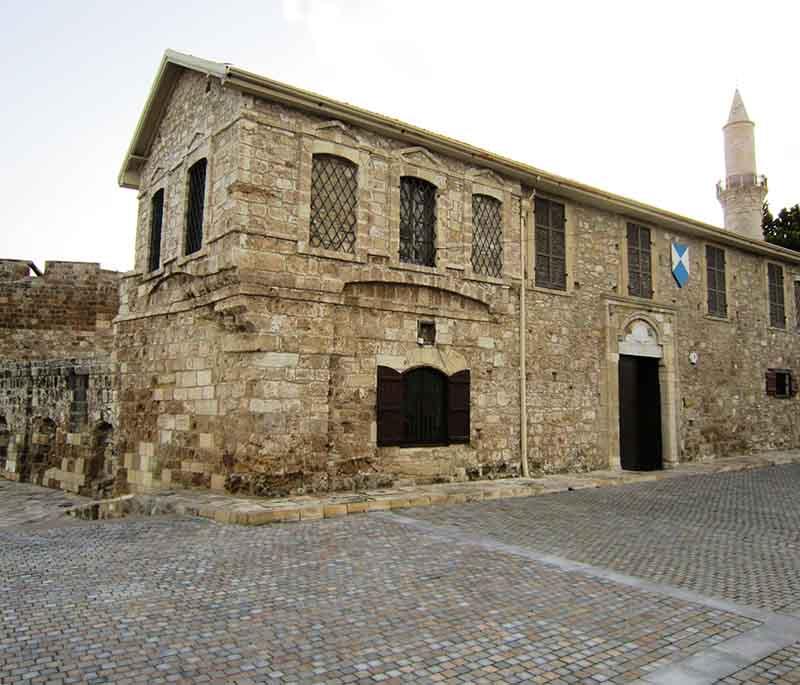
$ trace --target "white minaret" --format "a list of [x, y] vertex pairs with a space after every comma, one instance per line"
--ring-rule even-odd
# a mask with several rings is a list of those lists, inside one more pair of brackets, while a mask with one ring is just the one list
[[722, 206], [724, 214], [724, 228], [750, 238], [763, 240], [761, 225], [762, 215], [762, 206], [767, 193], [767, 184], [766, 177], [757, 175], [755, 154], [754, 123], [750, 121], [738, 89], [734, 95], [727, 124], [723, 127], [726, 169], [726, 179], [717, 184], [717, 197]]

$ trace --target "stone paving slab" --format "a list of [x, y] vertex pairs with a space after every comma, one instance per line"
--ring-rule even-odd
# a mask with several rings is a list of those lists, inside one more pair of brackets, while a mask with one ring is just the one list
[[800, 463], [800, 450], [764, 452], [752, 455], [731, 457], [707, 463], [686, 464], [667, 470], [650, 472], [598, 471], [579, 474], [559, 474], [525, 479], [521, 478], [426, 485], [408, 485], [350, 493], [340, 493], [321, 497], [307, 496], [276, 499], [240, 497], [201, 490], [173, 490], [147, 495], [130, 495], [98, 502], [83, 503], [67, 512], [72, 516], [88, 519], [116, 518], [134, 514], [145, 515], [171, 514], [200, 516], [222, 523], [254, 525], [323, 519], [362, 513], [438, 505], [453, 505], [492, 500], [534, 496], [635, 483], [643, 483], [688, 476], [738, 471], [789, 463]]

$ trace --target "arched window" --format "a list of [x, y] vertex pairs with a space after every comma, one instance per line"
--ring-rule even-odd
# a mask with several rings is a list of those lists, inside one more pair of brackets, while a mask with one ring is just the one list
[[473, 222], [472, 255], [471, 261], [473, 269], [476, 273], [496, 277], [501, 277], [503, 260], [501, 201], [489, 196], [476, 193], [473, 197]]
[[185, 254], [188, 255], [198, 251], [202, 247], [206, 180], [207, 161], [204, 157], [192, 165], [188, 172], [188, 197], [186, 223]]
[[312, 159], [311, 203], [310, 220], [310, 246], [319, 248], [351, 253], [355, 252], [357, 217], [357, 183], [358, 167], [347, 159], [327, 154], [315, 154]]
[[410, 446], [443, 445], [455, 443], [468, 443], [470, 431], [470, 372], [465, 370], [449, 376], [431, 367], [421, 367], [400, 373], [388, 367], [379, 366], [377, 376], [377, 440], [379, 446]]
[[400, 261], [425, 266], [435, 266], [435, 226], [436, 186], [420, 178], [407, 176], [401, 178], [400, 197]]

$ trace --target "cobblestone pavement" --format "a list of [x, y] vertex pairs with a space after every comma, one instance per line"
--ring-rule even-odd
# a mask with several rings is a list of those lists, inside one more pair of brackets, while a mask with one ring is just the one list
[[480, 534], [505, 542], [535, 549], [658, 582], [682, 587], [702, 594], [783, 613], [800, 613], [800, 465], [786, 465], [735, 473], [678, 478], [651, 483], [573, 492], [569, 494], [404, 511], [403, 515]]
[[64, 509], [91, 501], [86, 498], [56, 490], [48, 489], [25, 483], [16, 483], [0, 478], [0, 532], [3, 528], [23, 526], [30, 530], [37, 527], [50, 528], [55, 522], [59, 525], [65, 525]]
[[739, 685], [743, 683], [768, 684], [800, 683], [800, 642], [778, 651], [738, 672], [717, 682], [727, 685]]
[[[762, 548], [733, 545], [731, 527], [750, 545], [765, 535], [787, 555], [797, 554], [797, 498], [788, 496], [800, 470], [767, 470], [722, 476], [677, 479], [645, 485], [464, 506], [424, 509], [259, 527], [228, 526], [201, 519], [162, 517], [89, 522], [52, 518], [60, 493], [39, 492], [53, 503], [46, 517], [12, 519], [8, 510], [30, 500], [30, 485], [0, 488], [0, 582], [0, 685], [186, 683], [249, 685], [256, 683], [587, 683], [789, 682], [800, 636], [800, 621], [777, 624], [774, 613], [726, 604], [602, 571], [618, 559], [634, 559], [636, 538], [646, 561], [639, 570], [678, 568], [689, 576], [708, 560], [724, 559], [724, 546], [734, 567], [777, 574], [773, 555], [745, 562], [734, 556]], [[586, 527], [606, 543], [584, 547], [583, 557], [595, 567], [575, 568], [526, 553], [532, 544], [549, 553], [582, 549], [569, 540], [587, 540]], [[688, 669], [677, 680], [672, 674], [683, 662], [739, 654], [739, 663], [711, 677]], [[650, 549], [647, 535], [627, 533], [657, 520], [672, 541]], [[722, 529], [716, 534], [683, 536], [684, 526]], [[783, 598], [789, 582], [768, 585]], [[612, 500], [589, 500], [588, 495], [626, 495]], [[691, 542], [710, 551], [674, 549]], [[621, 543], [603, 531], [616, 525]], [[725, 579], [713, 566], [705, 575]], [[606, 550], [609, 544], [624, 550], [617, 555]], [[591, 523], [610, 516], [604, 527]]]

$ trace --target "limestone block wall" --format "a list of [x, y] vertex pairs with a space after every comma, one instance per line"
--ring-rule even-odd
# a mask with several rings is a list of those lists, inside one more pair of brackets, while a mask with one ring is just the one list
[[28, 262], [16, 260], [0, 260], [0, 359], [40, 359], [64, 356], [77, 357], [92, 357], [98, 350], [111, 351], [112, 321], [117, 312], [117, 293], [119, 273], [101, 269], [97, 263], [65, 262], [47, 262], [41, 276], [34, 274]]
[[4, 465], [0, 464], [0, 475], [13, 480], [20, 480], [88, 495], [107, 494], [111, 492], [116, 466], [113, 433], [117, 422], [114, 365], [109, 360], [64, 359], [56, 360], [16, 362], [0, 361], [0, 421], [7, 433]]
[[[362, 128], [242, 94], [188, 72], [177, 85], [143, 177], [137, 239], [137, 269], [123, 278], [115, 347], [120, 373], [119, 450], [125, 484], [133, 490], [182, 484], [268, 495], [338, 489], [408, 477], [431, 480], [515, 473], [520, 464], [520, 280], [526, 285], [526, 362], [528, 461], [535, 472], [619, 467], [618, 363], [621, 343], [635, 321], [647, 322], [661, 351], [662, 419], [666, 463], [711, 458], [734, 451], [799, 445], [800, 436], [793, 420], [797, 399], [779, 400], [766, 395], [763, 376], [767, 368], [800, 369], [792, 284], [797, 269], [785, 263], [787, 331], [769, 329], [765, 258], [727, 247], [729, 313], [723, 321], [707, 315], [704, 241], [650, 223], [654, 293], [651, 300], [628, 294], [626, 216], [566, 196], [544, 195], [566, 206], [567, 280], [565, 291], [536, 287], [531, 187], [472, 163], [452, 159]], [[376, 377], [378, 365], [401, 371], [420, 366], [471, 370], [471, 431], [469, 444], [427, 448], [378, 447], [376, 441]], [[358, 166], [356, 245], [353, 253], [331, 252], [310, 245], [311, 173], [314, 154], [338, 155]], [[404, 175], [421, 177], [436, 186], [437, 259], [434, 267], [410, 265], [399, 260], [399, 186]], [[472, 195], [486, 194], [502, 202], [503, 268], [496, 279], [472, 271]], [[186, 170], [203, 155], [209, 163], [204, 244], [200, 252], [184, 257]], [[167, 196], [161, 267], [146, 273], [151, 195], [163, 186]], [[674, 240], [690, 246], [691, 278], [679, 289], [671, 274], [670, 245]], [[417, 342], [417, 326], [422, 320], [436, 322], [436, 344], [428, 349]], [[524, 276], [520, 269], [520, 236], [525, 221], [529, 255]]]
[[65, 262], [46, 262], [44, 272], [38, 273], [25, 261], [0, 259], [0, 475], [86, 494], [110, 492], [115, 468], [113, 431], [116, 424], [116, 374], [112, 357], [113, 341], [112, 321], [118, 310], [118, 273], [102, 269], [95, 263]]

